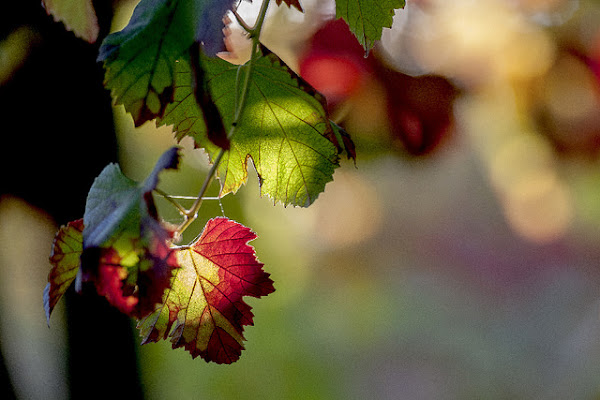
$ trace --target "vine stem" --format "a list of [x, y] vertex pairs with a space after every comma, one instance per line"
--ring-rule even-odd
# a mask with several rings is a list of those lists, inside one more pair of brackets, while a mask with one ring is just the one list
[[[244, 111], [245, 105], [250, 87], [251, 77], [255, 62], [259, 55], [259, 41], [260, 35], [270, 0], [263, 0], [257, 19], [253, 27], [248, 27], [245, 23], [241, 25], [248, 32], [252, 42], [251, 58], [244, 64], [239, 66], [238, 75], [243, 68], [243, 80], [241, 88], [241, 95], [235, 105], [236, 109], [233, 121], [228, 132], [227, 137], [229, 139], [234, 135], [237, 130]], [[204, 199], [205, 194], [215, 177], [219, 166], [222, 159], [225, 154], [226, 150], [221, 148], [212, 165], [194, 202], [190, 208], [186, 210], [178, 204], [177, 206], [184, 219], [176, 231], [179, 236], [195, 221]], [[239, 79], [236, 79], [236, 100], [239, 92]], [[236, 18], [240, 19], [236, 12]]]

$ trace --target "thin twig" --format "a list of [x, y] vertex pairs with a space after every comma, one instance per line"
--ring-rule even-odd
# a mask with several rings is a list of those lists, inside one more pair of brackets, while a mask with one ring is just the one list
[[179, 197], [177, 196], [173, 196], [168, 194], [160, 189], [156, 188], [155, 187], [154, 191], [171, 203], [175, 208], [177, 208], [181, 215], [185, 215], [187, 211], [184, 207], [179, 204], [175, 199]]
[[238, 13], [237, 11], [237, 7], [236, 9], [233, 9], [232, 12], [238, 23], [246, 32], [249, 32], [253, 30], [253, 27], [250, 27]]

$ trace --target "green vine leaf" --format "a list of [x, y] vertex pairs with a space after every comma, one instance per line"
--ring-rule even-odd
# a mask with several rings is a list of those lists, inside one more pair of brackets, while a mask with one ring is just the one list
[[395, 10], [405, 6], [405, 0], [336, 0], [336, 17], [345, 19], [350, 29], [357, 38], [367, 54], [373, 46], [375, 41], [381, 39], [382, 31], [384, 27], [391, 28]]
[[[338, 165], [338, 145], [336, 136], [325, 110], [325, 99], [307, 83], [293, 72], [274, 54], [262, 47], [262, 56], [256, 60], [244, 111], [236, 133], [231, 139], [230, 148], [225, 154], [218, 168], [218, 175], [222, 183], [221, 195], [236, 191], [247, 179], [247, 162], [251, 160], [259, 177], [262, 193], [285, 205], [310, 206], [324, 189], [326, 183], [332, 180], [333, 171]], [[176, 67], [176, 87], [173, 103], [167, 106], [164, 117], [158, 120], [159, 125], [172, 125], [178, 140], [190, 135], [198, 147], [205, 148], [213, 161], [220, 149], [209, 141], [202, 113], [194, 98], [191, 68], [186, 58], [179, 60]], [[206, 72], [208, 85], [226, 126], [230, 126], [234, 117], [238, 95], [235, 91], [238, 67], [220, 59], [203, 57], [202, 64]]]

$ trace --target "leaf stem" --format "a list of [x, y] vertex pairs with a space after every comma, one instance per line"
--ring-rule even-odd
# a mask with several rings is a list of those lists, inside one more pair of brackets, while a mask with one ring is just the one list
[[[171, 202], [175, 202], [177, 200], [196, 200], [196, 196], [175, 195], [166, 195], [171, 198], [170, 199]], [[205, 196], [204, 195], [203, 200], [220, 200], [220, 197], [214, 196]], [[159, 191], [158, 192], [161, 196], [165, 197], [167, 197], [163, 195], [164, 192]]]
[[160, 189], [156, 188], [153, 190], [168, 201], [183, 215], [188, 211], [176, 201], [177, 196], [172, 196]]
[[[195, 200], [198, 198], [195, 196], [171, 195], [158, 188], [155, 188], [154, 191], [155, 192], [170, 203], [183, 215], [184, 215], [188, 212], [187, 209], [182, 206], [177, 200]], [[201, 199], [206, 200], [220, 200], [220, 197], [215, 197], [205, 196]]]
[[[240, 80], [236, 79], [236, 94], [241, 92], [239, 100], [236, 105], [236, 111], [228, 133], [226, 138], [230, 139], [236, 133], [243, 114], [250, 87], [251, 77], [256, 59], [260, 57], [259, 49], [260, 41], [259, 42], [260, 35], [270, 0], [263, 0], [255, 25], [247, 30], [252, 41], [252, 46], [251, 57], [245, 64], [240, 66], [238, 72], [238, 77], [240, 72], [244, 73], [241, 89], [239, 88]], [[217, 171], [221, 161], [225, 154], [226, 150], [221, 148], [217, 156], [213, 161], [213, 164], [206, 177], [196, 199], [190, 208], [186, 210], [177, 203], [177, 207], [183, 215], [184, 219], [177, 229], [178, 235], [181, 235], [197, 217], [198, 213], [205, 198], [204, 196], [206, 192], [216, 176]], [[171, 203], [176, 203], [172, 198], [166, 197]]]

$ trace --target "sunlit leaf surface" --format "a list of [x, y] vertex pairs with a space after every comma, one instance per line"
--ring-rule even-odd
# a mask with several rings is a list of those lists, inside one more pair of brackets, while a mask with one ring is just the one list
[[[260, 178], [261, 192], [286, 205], [309, 206], [324, 189], [326, 183], [332, 180], [333, 171], [338, 165], [338, 150], [334, 132], [325, 110], [323, 97], [279, 60], [277, 56], [263, 48], [263, 56], [256, 61], [245, 109], [237, 131], [231, 139], [231, 146], [219, 166], [218, 175], [222, 184], [222, 195], [236, 191], [247, 180], [247, 162], [251, 160]], [[220, 149], [208, 140], [202, 113], [194, 98], [191, 80], [191, 69], [187, 60], [181, 60], [177, 63], [175, 101], [168, 107], [159, 124], [173, 125], [177, 138], [191, 136], [199, 147], [205, 148], [213, 160]], [[223, 117], [226, 127], [233, 122], [236, 100], [241, 95], [235, 91], [238, 67], [220, 59], [202, 58], [212, 96]]]

